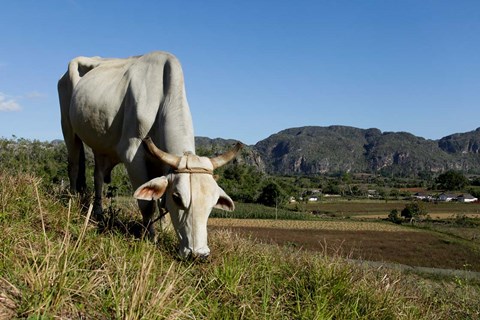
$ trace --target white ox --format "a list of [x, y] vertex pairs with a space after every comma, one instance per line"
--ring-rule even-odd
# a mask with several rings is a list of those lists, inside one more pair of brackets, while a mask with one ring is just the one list
[[[212, 175], [214, 169], [233, 159], [242, 145], [238, 143], [233, 150], [212, 159], [196, 156], [192, 120], [185, 93], [183, 73], [179, 62], [173, 55], [163, 52], [153, 52], [148, 54], [124, 59], [107, 59], [96, 57], [78, 57], [70, 61], [67, 71], [59, 81], [58, 88], [61, 111], [61, 123], [68, 154], [70, 187], [73, 192], [84, 193], [86, 189], [84, 143], [92, 149], [95, 161], [94, 178], [95, 192], [93, 216], [101, 220], [103, 216], [102, 203], [103, 182], [109, 183], [111, 171], [119, 162], [125, 165], [143, 217], [143, 224], [153, 239], [153, 217], [156, 207], [156, 200], [162, 198], [163, 204], [169, 213], [180, 242], [179, 251], [181, 256], [207, 257], [210, 252], [207, 242], [207, 220], [213, 206], [229, 211], [234, 210], [234, 202], [217, 184]], [[152, 138], [144, 140], [147, 148], [142, 147], [142, 139], [148, 136]]]

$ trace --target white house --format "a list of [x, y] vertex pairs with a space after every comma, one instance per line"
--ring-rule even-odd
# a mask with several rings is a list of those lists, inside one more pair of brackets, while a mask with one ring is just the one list
[[420, 200], [428, 200], [428, 201], [432, 200], [432, 196], [428, 194], [420, 192], [418, 192], [413, 195], [414, 200], [415, 199]]
[[449, 194], [443, 193], [438, 196], [438, 201], [451, 202], [449, 201], [456, 200], [457, 198], [457, 196], [453, 194]]
[[457, 198], [459, 202], [469, 203], [478, 201], [478, 198], [475, 197], [469, 194], [461, 194], [463, 195], [459, 195]]

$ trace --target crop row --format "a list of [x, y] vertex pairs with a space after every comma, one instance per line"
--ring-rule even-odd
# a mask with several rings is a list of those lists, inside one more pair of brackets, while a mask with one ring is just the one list
[[213, 226], [230, 227], [251, 227], [266, 228], [289, 229], [312, 230], [327, 230], [350, 231], [376, 231], [399, 232], [404, 232], [408, 231], [415, 232], [414, 229], [393, 224], [377, 222], [353, 221], [327, 221], [323, 220], [315, 221], [287, 220], [271, 220], [249, 219], [225, 219], [211, 218], [209, 221], [209, 225]]

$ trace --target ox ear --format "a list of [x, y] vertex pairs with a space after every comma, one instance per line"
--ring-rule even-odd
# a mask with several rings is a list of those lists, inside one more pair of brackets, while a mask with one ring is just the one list
[[218, 187], [220, 195], [219, 199], [218, 199], [217, 203], [214, 207], [214, 208], [221, 209], [227, 211], [234, 211], [235, 208], [233, 200], [226, 194], [222, 188]]
[[162, 197], [165, 192], [168, 185], [168, 179], [164, 176], [152, 179], [139, 187], [135, 192], [134, 195], [135, 198], [141, 200], [146, 200], [150, 201], [153, 200], [157, 200]]

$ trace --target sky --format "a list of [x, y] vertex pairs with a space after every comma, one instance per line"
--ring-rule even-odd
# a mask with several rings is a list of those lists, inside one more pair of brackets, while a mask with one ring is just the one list
[[342, 125], [363, 128], [377, 128], [383, 131], [405, 131], [427, 139], [437, 139], [454, 133], [471, 131], [480, 126], [480, 1], [406, 0], [322, 0], [294, 1], [230, 0], [208, 1], [181, 0], [175, 1], [145, 0], [130, 1], [116, 0], [5, 0], [0, 5], [0, 138], [16, 137], [44, 141], [62, 139], [57, 88], [57, 82], [67, 69], [68, 62], [77, 56], [126, 57], [161, 50], [173, 53], [181, 61], [185, 78], [187, 96], [193, 119], [195, 135], [216, 138], [235, 139], [252, 145], [281, 130], [294, 127]]

